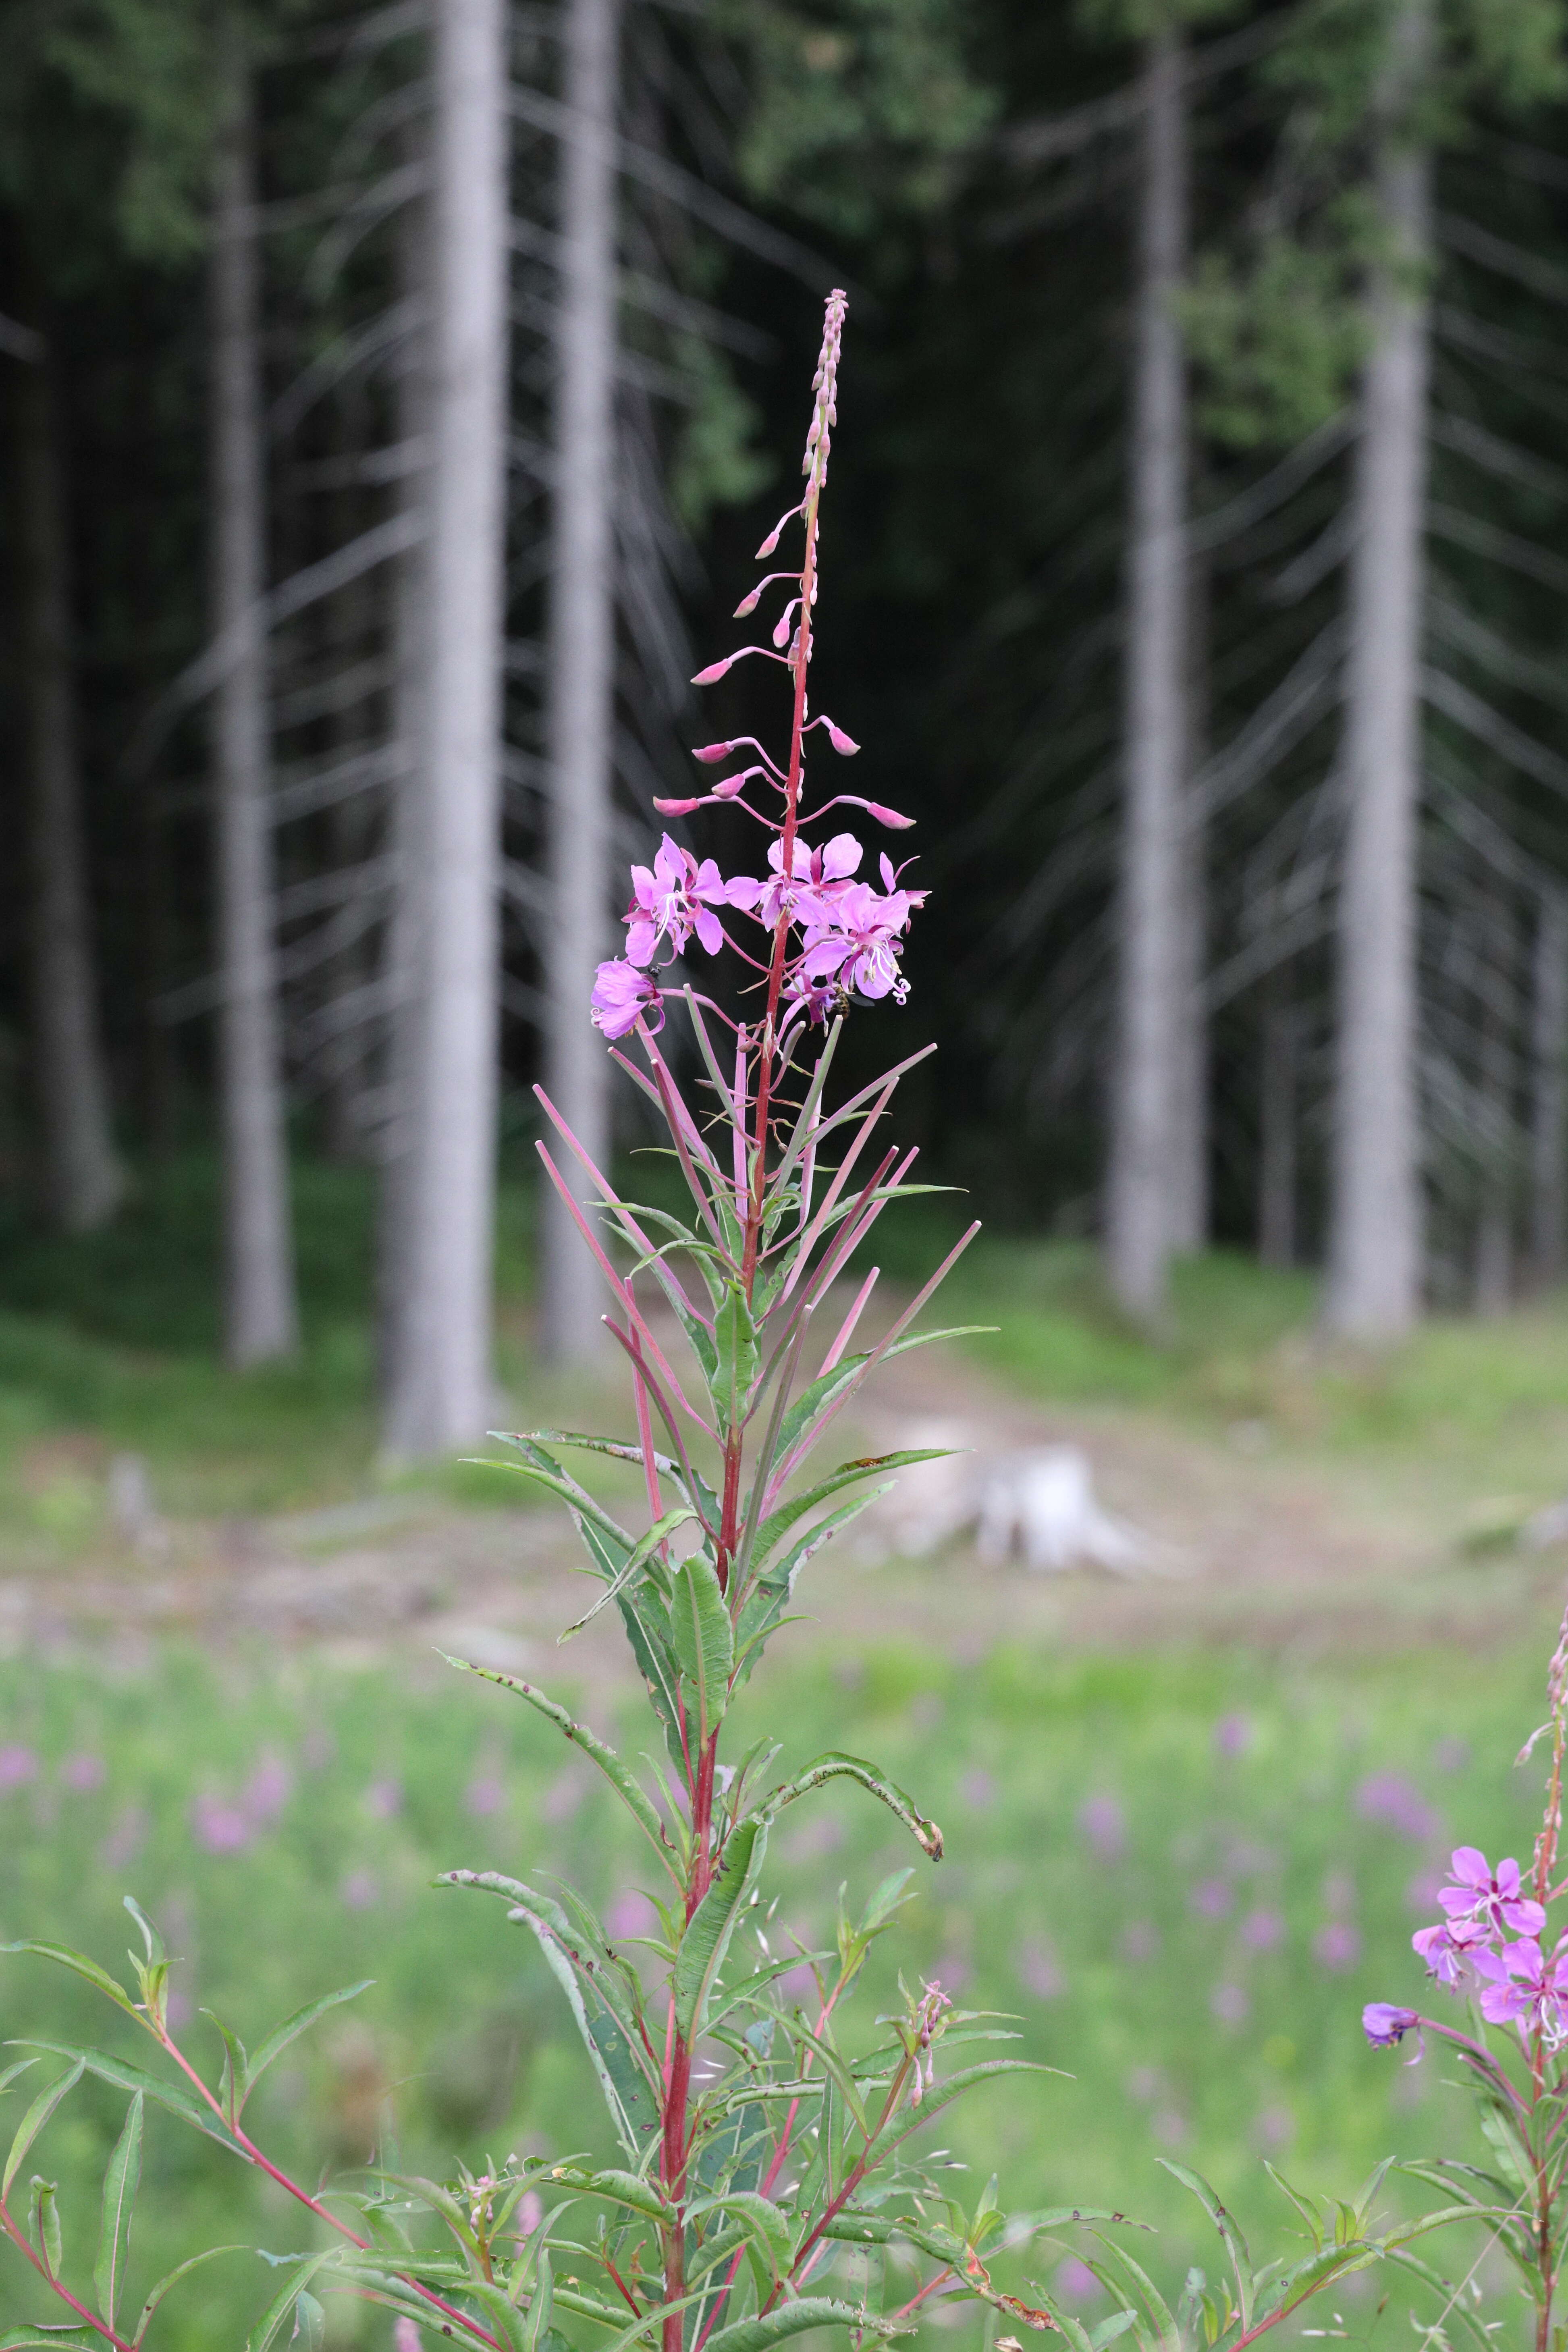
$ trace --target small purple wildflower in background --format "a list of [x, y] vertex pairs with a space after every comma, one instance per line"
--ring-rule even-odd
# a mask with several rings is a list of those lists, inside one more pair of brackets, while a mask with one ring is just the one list
[[1314, 1956], [1322, 1966], [1336, 1971], [1343, 1971], [1352, 1967], [1360, 1957], [1362, 1943], [1361, 1932], [1352, 1924], [1343, 1920], [1333, 1920], [1324, 1926], [1313, 1938], [1312, 1948]]
[[59, 1780], [62, 1786], [76, 1793], [90, 1792], [103, 1786], [107, 1777], [106, 1767], [101, 1758], [89, 1753], [72, 1754], [64, 1759], [59, 1769]]
[[1440, 1823], [1418, 1789], [1406, 1777], [1392, 1771], [1377, 1771], [1365, 1776], [1355, 1791], [1354, 1807], [1359, 1818], [1384, 1826], [1416, 1843], [1424, 1843], [1437, 1833]]
[[1154, 2137], [1163, 2145], [1170, 2147], [1178, 2147], [1185, 2143], [1189, 2134], [1189, 2127], [1184, 2117], [1173, 2107], [1157, 2113], [1152, 2118], [1151, 2127]]
[[540, 2227], [544, 2218], [542, 2202], [536, 2189], [530, 2188], [524, 2193], [517, 2208], [517, 2233], [520, 2238], [526, 2238]]
[[395, 1779], [383, 1777], [374, 1780], [367, 1789], [363, 1801], [364, 1809], [374, 1819], [389, 1820], [396, 1817], [403, 1810], [404, 1791], [401, 1782]]
[[1065, 1990], [1065, 1980], [1054, 1948], [1047, 1937], [1030, 1937], [1021, 1948], [1016, 1967], [1019, 1981], [1037, 1998], [1044, 2000], [1058, 1998]]
[[1126, 2079], [1129, 2095], [1143, 2104], [1151, 2103], [1158, 2095], [1162, 2087], [1159, 2071], [1148, 2066], [1140, 2066], [1132, 2069]]
[[1290, 2110], [1282, 2105], [1276, 2104], [1264, 2109], [1258, 2118], [1255, 2136], [1259, 2146], [1267, 2152], [1273, 2153], [1287, 2147], [1294, 2138], [1296, 2132], [1296, 2120]]
[[1201, 1881], [1192, 1889], [1189, 1900], [1192, 1909], [1200, 1916], [1211, 1919], [1217, 1919], [1226, 1916], [1231, 1908], [1234, 1901], [1234, 1893], [1228, 1883], [1221, 1878], [1211, 1876]]
[[196, 2013], [196, 2005], [191, 1994], [176, 1988], [169, 1992], [167, 2000], [167, 2021], [172, 2028], [182, 2029], [191, 2023]]
[[991, 1774], [983, 1769], [977, 1769], [965, 1775], [961, 1784], [961, 1792], [966, 1804], [975, 1810], [985, 1810], [994, 1801], [995, 1785]]
[[1078, 1819], [1080, 1832], [1100, 1860], [1109, 1862], [1121, 1857], [1126, 1847], [1126, 1824], [1121, 1804], [1110, 1793], [1100, 1793], [1088, 1799], [1079, 1809]]
[[469, 1813], [481, 1818], [493, 1814], [500, 1810], [504, 1801], [505, 1791], [502, 1782], [493, 1774], [484, 1774], [477, 1777], [470, 1782], [465, 1793], [465, 1802]]
[[941, 1959], [934, 1973], [935, 1980], [949, 1997], [962, 1991], [973, 1978], [973, 1969], [969, 1961], [960, 1954], [949, 1953]]
[[224, 1800], [207, 1793], [195, 1798], [190, 1809], [191, 1828], [196, 1842], [206, 1853], [216, 1855], [243, 1852], [252, 1843], [254, 1832], [253, 1823], [243, 1811]]
[[647, 1934], [657, 1926], [658, 1916], [654, 1905], [647, 1895], [637, 1889], [626, 1889], [616, 1895], [605, 1916], [605, 1923], [613, 1941]]
[[844, 1842], [845, 1833], [842, 1824], [828, 1814], [822, 1813], [803, 1822], [781, 1842], [781, 1851], [785, 1860], [793, 1864], [814, 1861], [837, 1851]]
[[1428, 1914], [1436, 1907], [1441, 1886], [1446, 1883], [1442, 1872], [1431, 1869], [1424, 1869], [1415, 1873], [1406, 1884], [1405, 1901], [1408, 1907], [1417, 1913]]
[[345, 1907], [353, 1911], [362, 1911], [373, 1907], [378, 1900], [379, 1889], [374, 1878], [368, 1871], [359, 1869], [350, 1873], [343, 1880], [341, 1889], [341, 1898]]
[[311, 1770], [321, 1770], [333, 1760], [336, 1753], [336, 1743], [331, 1731], [323, 1726], [315, 1725], [306, 1731], [301, 1741], [300, 1753], [306, 1768]]
[[1123, 1930], [1119, 1946], [1121, 1958], [1127, 1962], [1141, 1963], [1156, 1958], [1161, 1948], [1161, 1940], [1158, 1930], [1152, 1923], [1145, 1921], [1133, 1921]]
[[395, 2320], [393, 2337], [394, 2352], [424, 2352], [425, 2338], [416, 2324], [405, 2315], [400, 2315]]
[[1363, 2012], [1363, 2027], [1369, 2042], [1379, 2047], [1395, 2046], [1406, 2033], [1419, 2029], [1420, 2018], [1415, 2011], [1384, 2002], [1366, 2004]]
[[1250, 1718], [1238, 1711], [1223, 1717], [1215, 1727], [1214, 1746], [1217, 1755], [1232, 1759], [1241, 1756], [1250, 1748], [1253, 1738], [1253, 1727]]
[[1447, 1773], [1453, 1773], [1464, 1769], [1470, 1760], [1471, 1750], [1468, 1742], [1455, 1735], [1447, 1735], [1437, 1740], [1433, 1749], [1433, 1762], [1437, 1770]]
[[1093, 2270], [1077, 2255], [1068, 2255], [1058, 2265], [1054, 2274], [1054, 2290], [1061, 2299], [1069, 2303], [1079, 2303], [1099, 2297], [1104, 2291]]
[[1277, 1910], [1263, 1906], [1249, 1913], [1242, 1924], [1240, 1932], [1243, 1942], [1255, 1950], [1269, 1950], [1282, 1943], [1286, 1930], [1286, 1924], [1282, 1915]]
[[261, 1758], [242, 1791], [239, 1804], [247, 1817], [258, 1829], [270, 1825], [283, 1810], [292, 1790], [292, 1778], [282, 1759], [269, 1751]]
[[1250, 1999], [1244, 1988], [1231, 1983], [1222, 1983], [1215, 1988], [1210, 1996], [1209, 2005], [1212, 2014], [1221, 2022], [1229, 2025], [1237, 2025], [1245, 2021], [1250, 2011]]
[[0, 1747], [0, 1792], [5, 1792], [22, 1787], [34, 1780], [38, 1770], [38, 1759], [32, 1749], [14, 1743]]

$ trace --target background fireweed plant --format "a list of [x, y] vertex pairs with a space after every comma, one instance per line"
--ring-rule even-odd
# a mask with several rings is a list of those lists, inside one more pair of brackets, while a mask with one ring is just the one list
[[[1451, 1855], [1449, 1881], [1437, 1894], [1443, 1919], [1415, 1931], [1411, 1942], [1434, 1983], [1466, 2002], [1468, 2032], [1391, 2002], [1367, 2004], [1362, 2022], [1373, 2046], [1389, 2048], [1414, 2035], [1417, 2063], [1428, 2032], [1452, 2046], [1475, 2094], [1489, 2166], [1447, 2159], [1403, 2168], [1447, 2196], [1462, 2199], [1470, 2217], [1488, 2225], [1483, 2253], [1495, 2238], [1514, 2263], [1533, 2312], [1535, 2352], [1549, 2352], [1563, 2339], [1553, 2312], [1564, 2252], [1568, 2099], [1568, 1931], [1561, 1922], [1568, 1879], [1559, 1874], [1565, 1747], [1568, 1743], [1568, 1619], [1567, 1613], [1548, 1673], [1549, 1718], [1526, 1743], [1516, 1762], [1523, 1766], [1544, 1734], [1552, 1740], [1542, 1822], [1528, 1877], [1511, 1857], [1493, 1866], [1478, 1848], [1460, 1845]], [[1475, 2293], [1452, 2298], [1452, 2318], [1481, 2346], [1490, 2346], [1493, 2333], [1476, 2317]]]
[[[134, 1902], [136, 1998], [90, 1958], [43, 1941], [14, 1945], [82, 1974], [159, 2046], [159, 2073], [100, 2052], [29, 2044], [0, 2085], [28, 2099], [3, 2171], [0, 2230], [54, 2320], [0, 2332], [5, 2347], [157, 2347], [157, 2314], [206, 2251], [137, 2297], [127, 2280], [146, 2109], [171, 2112], [260, 2170], [314, 2215], [326, 2242], [284, 2263], [248, 2346], [324, 2342], [324, 2295], [342, 2293], [393, 2312], [399, 2345], [438, 2337], [500, 2352], [757, 2352], [805, 2330], [847, 2330], [858, 2343], [910, 2333], [937, 2298], [980, 2300], [1006, 2326], [1056, 2333], [1089, 2352], [1127, 2333], [1142, 2352], [1240, 2351], [1321, 2290], [1442, 2219], [1373, 2230], [1369, 2211], [1384, 2170], [1330, 2219], [1297, 2197], [1309, 2250], [1254, 2272], [1237, 2227], [1196, 2174], [1169, 2167], [1204, 2205], [1223, 2243], [1225, 2272], [1214, 2286], [1195, 2269], [1174, 2314], [1126, 2249], [1097, 2230], [1091, 2262], [1115, 2307], [1092, 2334], [1028, 2279], [1028, 2247], [1060, 2225], [1121, 2222], [1112, 2212], [1005, 2213], [992, 2184], [965, 2204], [940, 2152], [919, 2162], [916, 2137], [968, 2088], [1006, 2073], [1047, 2072], [1005, 2053], [1005, 2021], [957, 2009], [939, 1982], [912, 1986], [853, 2048], [841, 2037], [846, 2003], [872, 1942], [893, 1925], [910, 1871], [885, 1881], [858, 1915], [841, 1908], [833, 1947], [804, 1955], [816, 1990], [804, 2004], [785, 1993], [803, 1955], [771, 1949], [759, 1883], [771, 1826], [784, 1810], [843, 1777], [889, 1809], [933, 1864], [942, 1833], [871, 1762], [833, 1752], [780, 1781], [771, 1741], [721, 1762], [726, 1710], [788, 1611], [800, 1570], [917, 1452], [850, 1461], [803, 1481], [807, 1458], [878, 1363], [933, 1336], [909, 1329], [957, 1251], [869, 1349], [851, 1347], [878, 1276], [868, 1274], [826, 1347], [814, 1320], [889, 1202], [906, 1191], [913, 1156], [873, 1142], [907, 1060], [833, 1109], [826, 1092], [843, 1019], [857, 1003], [907, 996], [899, 952], [920, 900], [883, 854], [873, 886], [857, 836], [816, 829], [844, 806], [896, 833], [908, 819], [853, 794], [806, 803], [805, 740], [819, 730], [840, 757], [858, 746], [807, 703], [818, 538], [846, 300], [829, 299], [800, 501], [763, 542], [763, 559], [798, 528], [801, 561], [748, 594], [741, 616], [784, 583], [772, 646], [746, 646], [700, 674], [705, 685], [750, 655], [785, 670], [793, 714], [784, 765], [753, 738], [703, 746], [700, 762], [743, 762], [669, 816], [709, 803], [742, 809], [768, 835], [764, 874], [727, 877], [667, 836], [651, 868], [635, 868], [625, 955], [599, 967], [592, 1016], [609, 1039], [634, 1038], [642, 1064], [616, 1055], [661, 1113], [691, 1200], [690, 1222], [620, 1199], [547, 1104], [619, 1262], [546, 1150], [542, 1157], [608, 1283], [636, 1402], [636, 1444], [546, 1431], [511, 1437], [518, 1472], [570, 1509], [602, 1590], [592, 1610], [617, 1609], [658, 1727], [648, 1781], [542, 1691], [495, 1675], [593, 1759], [646, 1840], [661, 1893], [651, 1989], [570, 1886], [548, 1894], [493, 1872], [452, 1871], [441, 1883], [494, 1893], [536, 1937], [579, 2026], [623, 2161], [531, 2158], [443, 2185], [377, 2168], [311, 2193], [276, 2166], [246, 2129], [246, 2100], [264, 2072], [309, 2025], [362, 1986], [314, 2000], [250, 2052], [215, 2017], [220, 2067], [212, 2082], [171, 2030], [164, 1946]], [[66, 2250], [53, 2184], [25, 2168], [44, 2127], [89, 2073], [129, 2095], [105, 2180], [96, 2261]], [[573, 1447], [637, 1465], [651, 1524], [639, 1535], [622, 1528], [561, 1463]], [[670, 973], [693, 940], [711, 957], [727, 946], [747, 972], [736, 1016]], [[705, 1079], [697, 1108], [681, 1095], [656, 1042], [672, 998], [691, 1023]], [[635, 1286], [658, 1286], [696, 1372], [678, 1371]], [[1000, 2254], [1028, 2299], [992, 2275]]]

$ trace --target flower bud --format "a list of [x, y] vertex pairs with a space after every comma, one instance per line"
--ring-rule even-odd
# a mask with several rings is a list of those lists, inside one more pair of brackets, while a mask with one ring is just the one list
[[663, 815], [681, 816], [691, 813], [703, 804], [700, 798], [684, 798], [679, 799], [656, 797], [653, 802], [654, 808]]
[[843, 756], [851, 756], [857, 754], [861, 747], [829, 719], [824, 720], [831, 745], [835, 751]]
[[736, 747], [734, 740], [726, 740], [694, 748], [691, 756], [702, 763], [715, 763], [728, 757]]
[[727, 656], [715, 663], [710, 665], [693, 677], [690, 682], [700, 687], [717, 682], [723, 677], [740, 655]]

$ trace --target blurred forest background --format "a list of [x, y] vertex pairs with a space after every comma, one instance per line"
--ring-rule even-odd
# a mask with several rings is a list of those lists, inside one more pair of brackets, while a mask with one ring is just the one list
[[540, 1258], [537, 1340], [561, 1362], [593, 1357], [596, 1307], [563, 1232], [528, 1209], [535, 1078], [605, 1151], [639, 1139], [585, 1018], [592, 964], [614, 944], [626, 860], [652, 845], [651, 794], [686, 787], [695, 736], [764, 723], [763, 688], [742, 667], [700, 721], [687, 679], [728, 635], [730, 591], [788, 488], [821, 292], [842, 279], [853, 299], [822, 609], [823, 700], [866, 747], [858, 781], [912, 811], [930, 907], [912, 953], [912, 1024], [942, 1041], [914, 1114], [931, 1163], [1005, 1229], [1103, 1239], [1111, 1297], [1157, 1330], [1174, 1258], [1213, 1243], [1327, 1269], [1327, 1320], [1352, 1339], [1398, 1338], [1428, 1305], [1495, 1313], [1563, 1270], [1568, 1041], [1568, 557], [1563, 551], [1568, 379], [1568, 76], [1557, 0], [407, 0], [356, 12], [320, 0], [7, 0], [0, 142], [0, 390], [5, 401], [5, 726], [19, 853], [0, 870], [0, 1297], [114, 1332], [159, 1267], [169, 1316], [240, 1366], [291, 1357], [321, 1302], [373, 1297], [384, 1440], [408, 1457], [471, 1439], [488, 1417], [498, 1165], [504, 1247]]

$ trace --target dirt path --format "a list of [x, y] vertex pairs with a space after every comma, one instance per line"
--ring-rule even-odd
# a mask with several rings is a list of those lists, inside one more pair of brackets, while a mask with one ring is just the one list
[[[975, 1654], [1005, 1639], [1081, 1646], [1224, 1642], [1316, 1646], [1447, 1639], [1481, 1644], [1515, 1639], [1558, 1602], [1563, 1565], [1559, 1554], [1468, 1556], [1456, 1542], [1458, 1502], [1431, 1464], [1376, 1457], [1349, 1464], [1270, 1441], [1255, 1424], [1212, 1432], [1151, 1411], [1048, 1409], [1010, 1394], [954, 1349], [939, 1346], [887, 1366], [868, 1406], [844, 1432], [846, 1454], [930, 1442], [944, 1432], [985, 1454], [1070, 1443], [1085, 1452], [1105, 1507], [1160, 1543], [1161, 1571], [1127, 1579], [1090, 1570], [1052, 1575], [981, 1562], [966, 1538], [917, 1559], [887, 1555], [899, 1531], [872, 1517], [810, 1568], [801, 1598], [826, 1633], [852, 1644], [901, 1636]], [[592, 1591], [573, 1570], [575, 1539], [553, 1510], [461, 1510], [414, 1492], [280, 1519], [165, 1525], [58, 1574], [0, 1575], [0, 1652], [56, 1654], [108, 1643], [123, 1654], [167, 1634], [213, 1644], [311, 1646], [350, 1665], [396, 1652], [446, 1650], [501, 1667], [600, 1683], [626, 1671], [618, 1634], [603, 1621], [556, 1659], [556, 1635], [586, 1604]]]

